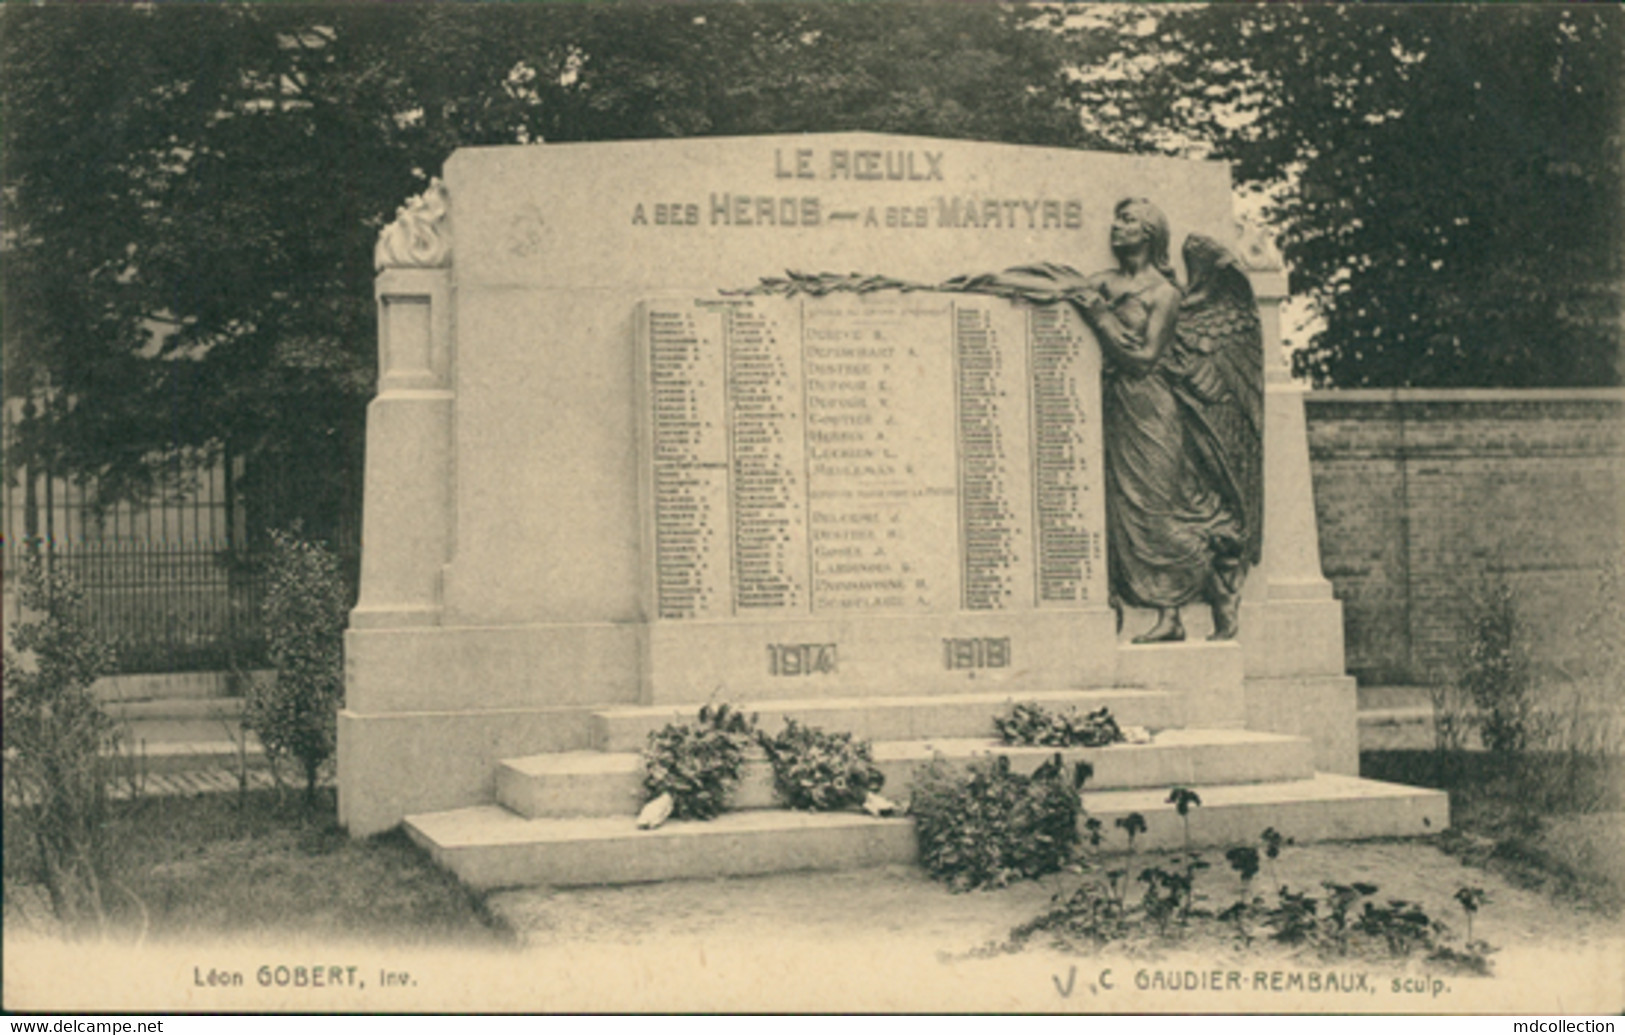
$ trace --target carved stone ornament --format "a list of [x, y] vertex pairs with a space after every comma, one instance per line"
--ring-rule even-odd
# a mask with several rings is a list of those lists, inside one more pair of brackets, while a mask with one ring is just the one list
[[1273, 235], [1264, 223], [1253, 217], [1242, 217], [1235, 221], [1237, 254], [1246, 270], [1260, 272], [1270, 272], [1282, 270], [1284, 263]]
[[396, 220], [381, 230], [375, 250], [375, 269], [398, 268], [431, 268], [449, 266], [451, 259], [450, 230], [446, 220], [449, 196], [443, 181], [435, 177], [425, 192], [398, 209]]

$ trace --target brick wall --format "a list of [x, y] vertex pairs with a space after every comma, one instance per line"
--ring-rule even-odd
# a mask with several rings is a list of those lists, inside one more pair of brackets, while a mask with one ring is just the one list
[[1600, 569], [1620, 559], [1625, 536], [1625, 389], [1529, 390], [1350, 390], [1308, 392], [1306, 411], [1324, 570], [1344, 604], [1348, 669], [1366, 682], [1427, 682], [1451, 671], [1469, 602], [1488, 579], [1504, 578], [1517, 594], [1537, 659], [1543, 666], [1576, 675], [1586, 671], [1588, 650], [1576, 626], [1595, 609]]

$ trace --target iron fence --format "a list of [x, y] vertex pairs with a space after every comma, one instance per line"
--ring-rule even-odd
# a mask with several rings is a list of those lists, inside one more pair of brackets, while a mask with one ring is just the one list
[[[265, 642], [260, 615], [267, 584], [268, 551], [263, 533], [277, 508], [249, 507], [239, 491], [241, 461], [193, 471], [176, 491], [148, 505], [98, 505], [94, 485], [24, 470], [5, 488], [5, 562], [8, 579], [20, 570], [30, 551], [37, 551], [42, 561], [70, 573], [85, 590], [88, 615], [97, 635], [116, 650], [116, 669], [123, 673], [221, 670], [265, 665]], [[341, 533], [334, 547], [348, 573], [357, 567], [358, 537]]]

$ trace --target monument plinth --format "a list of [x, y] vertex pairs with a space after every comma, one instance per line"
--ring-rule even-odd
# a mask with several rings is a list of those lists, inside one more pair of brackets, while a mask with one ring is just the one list
[[[1343, 674], [1340, 610], [1319, 570], [1300, 401], [1283, 379], [1267, 390], [1264, 558], [1245, 585], [1239, 641], [1207, 642], [1199, 619], [1186, 643], [1136, 646], [1118, 633], [1107, 569], [1100, 342], [1069, 306], [913, 287], [1049, 259], [1085, 270], [1108, 266], [1107, 230], [1118, 198], [1152, 196], [1176, 228], [1234, 244], [1228, 168], [1222, 164], [863, 134], [471, 149], [455, 153], [429, 194], [407, 206], [379, 243], [380, 385], [370, 411], [362, 589], [347, 639], [347, 694], [339, 745], [341, 820], [358, 836], [402, 821], [451, 864], [510, 879], [532, 859], [538, 880], [595, 868], [616, 841], [625, 781], [643, 732], [714, 697], [861, 733], [898, 767], [944, 737], [985, 751], [993, 715], [1010, 699], [1111, 707], [1121, 720], [1166, 732], [1106, 764], [1121, 794], [1171, 781], [1254, 787], [1255, 799], [1368, 811], [1372, 834], [1443, 824], [1437, 799], [1400, 795], [1400, 813], [1364, 806], [1354, 773], [1354, 682]], [[843, 822], [823, 819], [787, 835], [767, 813], [702, 831], [735, 846], [778, 837], [808, 858], [854, 861], [896, 850], [895, 834], [853, 833], [869, 847], [842, 856]], [[1252, 275], [1271, 361], [1284, 278], [1267, 268]], [[760, 294], [749, 290], [786, 270], [874, 274], [839, 286], [807, 279]], [[607, 808], [605, 837], [581, 839], [547, 823]], [[659, 850], [705, 873], [720, 844]], [[630, 861], [603, 879], [663, 875]], [[511, 855], [473, 862], [477, 844]]]

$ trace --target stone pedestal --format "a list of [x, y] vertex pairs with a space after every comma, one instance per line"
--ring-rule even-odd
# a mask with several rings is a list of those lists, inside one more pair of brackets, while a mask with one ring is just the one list
[[1263, 560], [1251, 578], [1242, 611], [1242, 644], [1247, 682], [1246, 720], [1249, 728], [1312, 736], [1317, 746], [1317, 766], [1324, 771], [1355, 775], [1358, 771], [1354, 679], [1345, 674], [1342, 604], [1333, 597], [1331, 583], [1322, 574], [1303, 402], [1303, 388], [1291, 381], [1280, 335], [1280, 307], [1287, 297], [1286, 276], [1263, 248], [1249, 256], [1261, 265], [1278, 267], [1251, 274], [1265, 336], [1265, 502]]
[[[760, 300], [728, 294], [786, 270], [876, 272], [918, 285], [1050, 259], [1091, 271], [1111, 265], [1106, 230], [1119, 197], [1151, 197], [1177, 231], [1232, 241], [1229, 168], [1221, 164], [864, 134], [463, 149], [379, 241], [380, 387], [369, 413], [361, 595], [346, 640], [346, 707], [339, 720], [340, 820], [358, 837], [410, 820], [413, 835], [486, 876], [568, 855], [590, 871], [616, 855], [616, 839], [566, 835], [549, 809], [635, 797], [636, 731], [692, 712], [711, 697], [872, 734], [898, 774], [942, 743], [963, 759], [984, 751], [992, 716], [1013, 699], [1098, 708], [1167, 734], [1152, 750], [1110, 756], [1113, 793], [1142, 794], [1170, 780], [1224, 785], [1239, 818], [1272, 801], [1309, 816], [1320, 804], [1363, 816], [1355, 781], [1318, 782], [1313, 770], [1353, 773], [1353, 682], [1343, 675], [1340, 610], [1319, 570], [1301, 400], [1279, 368], [1275, 310], [1285, 290], [1278, 271], [1253, 274], [1274, 365], [1267, 397], [1265, 560], [1246, 586], [1239, 642], [1132, 647], [1105, 604], [1096, 352], [1064, 310], [929, 292]], [[834, 826], [788, 833], [755, 816], [720, 841], [760, 863], [811, 844], [824, 860], [890, 857], [907, 841]], [[875, 418], [851, 434], [811, 435], [813, 410]], [[694, 848], [679, 871], [718, 872], [711, 849]], [[614, 872], [660, 875], [662, 861], [624, 858]], [[1410, 812], [1373, 825], [1387, 834], [1421, 829]]]

